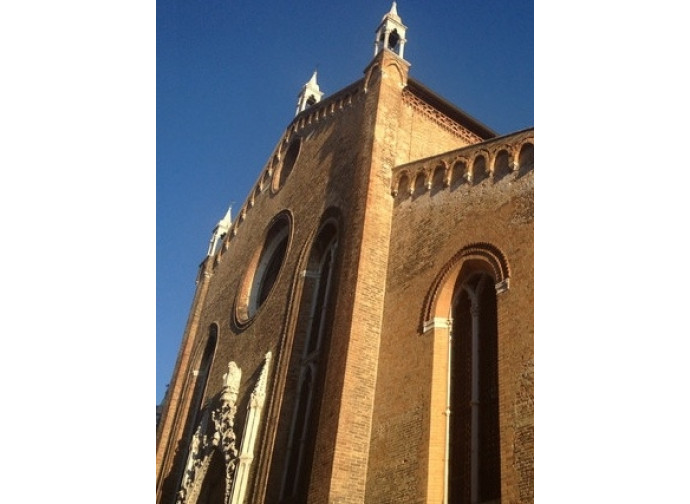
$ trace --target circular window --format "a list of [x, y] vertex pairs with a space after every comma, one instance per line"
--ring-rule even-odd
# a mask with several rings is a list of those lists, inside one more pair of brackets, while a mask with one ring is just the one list
[[291, 142], [284, 157], [282, 165], [277, 176], [278, 183], [275, 187], [276, 190], [282, 188], [287, 178], [290, 174], [294, 166], [299, 154], [301, 146], [301, 142], [299, 138], [297, 138]]
[[286, 212], [275, 218], [267, 231], [261, 248], [254, 253], [246, 274], [239, 291], [236, 303], [235, 317], [238, 327], [245, 325], [252, 319], [269, 295], [278, 277], [288, 249], [290, 230], [290, 217]]

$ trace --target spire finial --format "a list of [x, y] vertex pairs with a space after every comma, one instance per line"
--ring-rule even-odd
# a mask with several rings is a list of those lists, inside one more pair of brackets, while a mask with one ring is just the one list
[[232, 223], [231, 215], [232, 203], [226, 213], [224, 217], [218, 222], [213, 231], [209, 245], [209, 248], [207, 252], [207, 256], [211, 256], [215, 254], [218, 246], [226, 235], [229, 230]]
[[230, 226], [232, 222], [231, 213], [232, 208], [232, 204], [231, 203], [225, 215], [221, 221], [219, 223], [219, 227], [223, 227], [225, 231], [226, 232], [228, 231], [227, 230]]
[[387, 17], [396, 21], [401, 22], [401, 19], [397, 11], [397, 2], [393, 0], [390, 11], [384, 15], [382, 21], [385, 21]]
[[295, 115], [297, 115], [308, 107], [320, 101], [324, 94], [320, 89], [317, 82], [318, 65], [317, 65], [311, 77], [307, 83], [306, 82], [298, 96], [298, 101]]
[[376, 31], [376, 35], [374, 51], [374, 56], [385, 49], [395, 52], [400, 58], [404, 58], [404, 46], [406, 42], [405, 36], [406, 28], [397, 12], [397, 2], [393, 1], [389, 12], [384, 15], [380, 24]]

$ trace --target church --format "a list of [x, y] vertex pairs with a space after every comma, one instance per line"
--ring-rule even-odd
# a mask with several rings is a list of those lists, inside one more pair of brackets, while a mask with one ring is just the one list
[[359, 80], [327, 97], [320, 91], [316, 72], [298, 94], [296, 114], [278, 140], [234, 220], [229, 213], [213, 229], [206, 257], [199, 267], [196, 289], [170, 385], [156, 427], [156, 502], [163, 504], [533, 503], [534, 499], [534, 128], [502, 136], [412, 78], [404, 55], [407, 29], [394, 3], [374, 31], [373, 56]]

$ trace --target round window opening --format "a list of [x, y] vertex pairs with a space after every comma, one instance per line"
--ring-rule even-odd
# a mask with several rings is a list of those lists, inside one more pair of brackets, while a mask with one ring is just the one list
[[267, 233], [262, 246], [254, 255], [251, 261], [240, 290], [236, 307], [236, 320], [239, 326], [245, 325], [256, 313], [268, 297], [278, 277], [286, 255], [289, 239], [290, 221], [285, 213], [274, 220]]

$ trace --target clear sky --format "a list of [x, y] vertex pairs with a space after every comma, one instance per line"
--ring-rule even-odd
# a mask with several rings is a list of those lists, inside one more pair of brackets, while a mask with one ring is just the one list
[[[212, 229], [231, 204], [239, 210], [288, 123], [294, 115], [297, 93], [317, 67], [319, 84], [326, 97], [360, 78], [373, 55], [374, 31], [392, 3], [388, 0], [308, 1], [296, 2], [229, 0], [187, 1], [171, 0], [157, 3], [156, 52], [156, 403], [161, 401], [172, 374], [194, 292], [197, 268], [205, 256]], [[402, 0], [397, 3], [398, 12], [408, 29], [404, 58], [412, 64], [409, 75], [502, 135], [534, 126], [534, 13], [532, 0], [487, 1], [483, 0], [441, 1]]]

